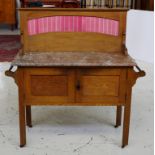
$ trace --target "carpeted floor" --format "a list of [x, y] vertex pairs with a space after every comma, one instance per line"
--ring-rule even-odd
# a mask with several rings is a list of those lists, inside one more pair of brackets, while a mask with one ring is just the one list
[[21, 45], [20, 42], [20, 36], [18, 35], [0, 35], [0, 62], [4, 62], [8, 61], [8, 62], [12, 61], [18, 52], [19, 49]]

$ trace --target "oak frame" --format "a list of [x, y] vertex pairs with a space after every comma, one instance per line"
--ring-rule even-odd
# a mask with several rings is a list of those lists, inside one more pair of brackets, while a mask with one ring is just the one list
[[[124, 41], [124, 37], [126, 29], [126, 13], [127, 9], [111, 9], [113, 10], [107, 9], [68, 9], [46, 9], [34, 8], [28, 9], [24, 8], [26, 9], [19, 9], [21, 18], [20, 24], [21, 26], [22, 48], [23, 53], [28, 52], [50, 52], [50, 50], [55, 51], [82, 51], [80, 52], [89, 51], [94, 51], [99, 52], [97, 51], [103, 52], [101, 51], [114, 52], [121, 52], [123, 49], [122, 45]], [[119, 36], [115, 37], [116, 36], [112, 36], [95, 33], [80, 33], [72, 32], [68, 33], [62, 32], [60, 33], [58, 32], [41, 34], [32, 36], [30, 36], [29, 37], [27, 24], [28, 20], [45, 17], [54, 16], [62, 16], [60, 15], [67, 16], [88, 16], [106, 18], [118, 21], [119, 23]], [[58, 46], [63, 42], [63, 47]], [[75, 46], [76, 44], [76, 48], [72, 48], [72, 46]], [[33, 13], [35, 10], [35, 14]], [[104, 46], [102, 45], [104, 42]], [[52, 42], [53, 44], [50, 43]]]

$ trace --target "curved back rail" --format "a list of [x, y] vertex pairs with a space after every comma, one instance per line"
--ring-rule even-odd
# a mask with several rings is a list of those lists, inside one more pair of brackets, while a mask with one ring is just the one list
[[92, 51], [99, 52], [122, 52], [122, 46], [124, 41], [124, 37], [126, 26], [126, 14], [127, 10], [123, 9], [119, 10], [120, 9], [64, 9], [42, 8], [24, 8], [20, 10], [21, 22], [21, 32], [23, 48], [23, 52], [38, 52], [63, 51], [67, 52], [71, 51], [86, 52]]

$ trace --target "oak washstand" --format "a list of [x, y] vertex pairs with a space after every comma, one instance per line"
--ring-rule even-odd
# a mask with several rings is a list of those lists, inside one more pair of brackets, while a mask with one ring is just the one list
[[[128, 54], [124, 44], [126, 27], [126, 16], [127, 10], [113, 9], [67, 9], [33, 8], [20, 9], [21, 29], [21, 38], [22, 48], [12, 63], [12, 67], [5, 74], [14, 78], [19, 90], [19, 113], [20, 135], [20, 147], [24, 146], [26, 143], [26, 123], [31, 128], [31, 106], [44, 105], [52, 105], [93, 106], [116, 106], [116, 127], [121, 126], [121, 119], [122, 107], [124, 107], [124, 114], [123, 131], [122, 148], [128, 144], [131, 101], [131, 97], [132, 87], [135, 83], [137, 78], [145, 75], [145, 72], [140, 69], [132, 58]], [[15, 72], [11, 71], [13, 66], [17, 66], [17, 70]], [[133, 68], [137, 68], [137, 73]]]

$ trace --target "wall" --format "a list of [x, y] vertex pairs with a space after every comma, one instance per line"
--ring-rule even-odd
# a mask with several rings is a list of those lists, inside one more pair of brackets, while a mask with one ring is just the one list
[[131, 10], [128, 12], [127, 19], [127, 32], [126, 45], [129, 53], [133, 58], [151, 63], [155, 62], [154, 61], [154, 13], [150, 11], [143, 11]]

